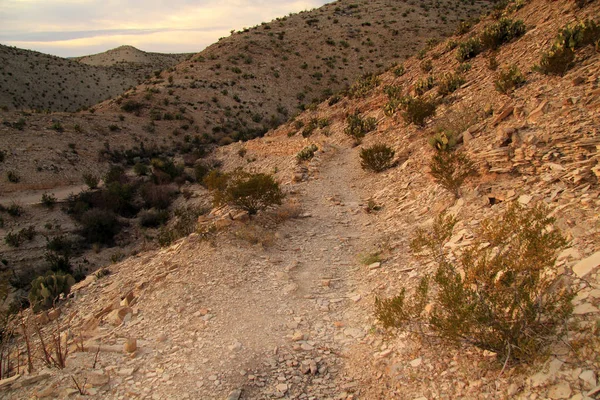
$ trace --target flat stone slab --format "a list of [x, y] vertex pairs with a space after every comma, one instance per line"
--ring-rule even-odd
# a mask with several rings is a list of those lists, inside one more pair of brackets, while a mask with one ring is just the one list
[[595, 268], [600, 265], [600, 252], [597, 252], [592, 255], [584, 259], [579, 261], [574, 267], [573, 265], [573, 271], [578, 277], [582, 278], [591, 272]]

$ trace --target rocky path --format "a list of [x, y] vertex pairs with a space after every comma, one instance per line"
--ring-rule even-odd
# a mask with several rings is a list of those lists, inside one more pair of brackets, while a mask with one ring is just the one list
[[[12, 398], [78, 395], [72, 379], [86, 383], [86, 394], [100, 398], [201, 399], [360, 399], [365, 386], [359, 371], [348, 364], [356, 346], [367, 334], [364, 312], [355, 308], [361, 298], [358, 274], [361, 268], [358, 257], [371, 244], [364, 239], [372, 236], [368, 215], [362, 211], [359, 180], [360, 169], [352, 167], [357, 157], [351, 149], [332, 149], [320, 155], [321, 159], [310, 180], [293, 187], [293, 196], [301, 203], [304, 218], [289, 219], [269, 233], [274, 239], [270, 246], [253, 245], [230, 234], [218, 237], [211, 243], [194, 234], [173, 246], [155, 253], [144, 253], [119, 265], [108, 278], [86, 280], [75, 292], [75, 299], [63, 305], [63, 316], [69, 315], [70, 328], [76, 336], [84, 338], [86, 351], [70, 353], [66, 369], [55, 371], [51, 379], [26, 388], [26, 392], [10, 393]], [[124, 344], [136, 339], [135, 352], [129, 353]], [[82, 309], [85, 303], [93, 309]]]

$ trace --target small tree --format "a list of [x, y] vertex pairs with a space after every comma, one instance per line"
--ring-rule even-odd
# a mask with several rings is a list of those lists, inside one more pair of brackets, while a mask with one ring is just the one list
[[430, 173], [438, 183], [453, 194], [456, 198], [460, 198], [460, 187], [467, 178], [476, 174], [473, 162], [464, 153], [457, 151], [437, 151], [430, 162]]
[[[573, 292], [562, 276], [558, 275], [554, 266], [558, 251], [567, 244], [560, 231], [547, 229], [555, 220], [548, 216], [548, 209], [541, 204], [527, 210], [513, 202], [503, 215], [483, 221], [474, 243], [465, 250], [456, 262], [449, 262], [444, 245], [451, 236], [456, 220], [453, 216], [439, 215], [430, 231], [418, 229], [410, 247], [416, 255], [431, 259], [438, 265], [433, 281], [436, 291], [430, 291], [430, 277], [423, 277], [412, 301], [407, 301], [405, 290], [392, 299], [376, 299], [376, 315], [386, 327], [408, 328], [414, 322], [425, 323], [442, 337], [454, 342], [464, 342], [497, 353], [508, 361], [526, 362], [534, 359], [547, 345], [565, 332], [567, 320], [572, 312]], [[425, 306], [432, 299], [433, 305], [430, 315], [425, 315]]]
[[363, 169], [375, 172], [380, 172], [392, 167], [395, 150], [384, 144], [376, 144], [370, 147], [360, 150], [361, 165]]
[[248, 173], [241, 170], [238, 170], [233, 173], [219, 176], [214, 179], [217, 183], [208, 185], [209, 189], [213, 188], [214, 196], [214, 202], [217, 204], [228, 204], [234, 207], [247, 211], [251, 215], [256, 214], [259, 210], [263, 210], [275, 204], [280, 205], [284, 197], [278, 183], [269, 175], [260, 173], [256, 174]]

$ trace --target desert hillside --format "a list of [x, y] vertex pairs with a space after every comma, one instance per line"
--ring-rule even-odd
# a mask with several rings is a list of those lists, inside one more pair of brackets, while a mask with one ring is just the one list
[[125, 46], [95, 55], [72, 59], [68, 59], [52, 56], [37, 52], [0, 45], [0, 74], [2, 82], [0, 86], [0, 108], [11, 110], [65, 111], [72, 112], [91, 107], [100, 102], [117, 96], [129, 89], [136, 86], [151, 76], [154, 71], [171, 67], [190, 56], [185, 54], [168, 54], [146, 53], [129, 46]]
[[169, 54], [146, 52], [138, 49], [132, 46], [125, 45], [107, 51], [102, 53], [80, 57], [72, 58], [83, 64], [94, 66], [103, 66], [107, 67], [121, 64], [130, 65], [136, 65], [140, 68], [152, 68], [159, 70], [165, 69], [177, 64], [192, 56], [194, 54]]
[[159, 122], [165, 119], [190, 118], [195, 121], [194, 132], [202, 137], [204, 141], [224, 144], [242, 139], [246, 140], [261, 135], [305, 109], [313, 107], [325, 99], [335, 102], [337, 93], [348, 87], [360, 76], [384, 70], [455, 31], [459, 22], [475, 18], [490, 7], [490, 1], [459, 1], [419, 2], [359, 1], [341, 0], [316, 9], [280, 18], [255, 27], [238, 30], [171, 70], [166, 71], [119, 97], [97, 106], [99, 112], [129, 110], [143, 117], [146, 121], [168, 126], [170, 130], [177, 129], [182, 123]]
[[[142, 249], [71, 286], [70, 291], [35, 315], [29, 308], [9, 324], [0, 353], [5, 374], [0, 381], [0, 395], [9, 398], [105, 398], [274, 399], [598, 399], [600, 291], [600, 119], [600, 3], [593, 1], [509, 1], [476, 24], [379, 74], [361, 79], [338, 101], [320, 103], [258, 139], [221, 146], [209, 154], [187, 129], [179, 128], [171, 148], [161, 135], [169, 120], [138, 128], [135, 114], [103, 111], [88, 115], [56, 115], [25, 122], [41, 132], [2, 158], [15, 173], [28, 154], [41, 154], [44, 137], [79, 141], [52, 154], [60, 177], [91, 166], [95, 154], [147, 173], [135, 177], [130, 169], [106, 174], [107, 187], [93, 190], [123, 200], [127, 188], [163, 179], [173, 170], [163, 153], [175, 148], [191, 150], [171, 157], [184, 169], [168, 185], [177, 185], [182, 195], [165, 209], [173, 215], [159, 230], [140, 228], [129, 207], [152, 196], [130, 200], [120, 218], [130, 221], [113, 239], [118, 244], [133, 232], [148, 242]], [[258, 176], [282, 189], [285, 198], [258, 210], [227, 196], [248, 191], [227, 191], [239, 177]], [[21, 217], [2, 212], [5, 234], [27, 226], [34, 216], [59, 219], [60, 210], [42, 211], [42, 205], [29, 205]], [[40, 171], [36, 178], [9, 183], [31, 191], [52, 171]], [[111, 124], [95, 135], [108, 143], [101, 152], [80, 149], [81, 138], [94, 145], [94, 133]], [[28, 240], [25, 234], [21, 249], [5, 248], [8, 255], [44, 244], [40, 235]], [[64, 203], [73, 215], [94, 203], [82, 198]], [[16, 141], [19, 133], [13, 117], [0, 133]], [[114, 143], [122, 138], [133, 143], [120, 154]], [[170, 240], [153, 250], [151, 241], [166, 234]], [[202, 179], [177, 179], [193, 168]], [[67, 127], [59, 133], [51, 118]]]

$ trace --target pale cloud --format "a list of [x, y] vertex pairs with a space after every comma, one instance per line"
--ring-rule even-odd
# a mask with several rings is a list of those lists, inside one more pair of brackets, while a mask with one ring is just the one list
[[321, 6], [330, 0], [176, 0], [0, 0], [0, 43], [44, 52], [61, 56], [74, 56], [96, 53], [125, 44], [133, 45], [146, 51], [169, 52], [198, 52], [221, 37], [228, 35], [230, 30], [253, 26], [288, 14]]

